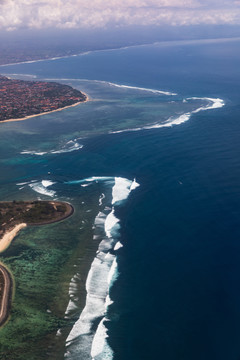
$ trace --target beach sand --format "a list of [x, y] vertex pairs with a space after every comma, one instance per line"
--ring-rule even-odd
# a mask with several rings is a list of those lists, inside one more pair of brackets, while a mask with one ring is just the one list
[[48, 114], [59, 111], [64, 110], [68, 108], [77, 106], [83, 103], [90, 101], [89, 97], [85, 94], [86, 93], [80, 92], [86, 96], [86, 99], [84, 101], [78, 102], [74, 104], [60, 108], [50, 111], [44, 112], [37, 114], [30, 115], [22, 118], [10, 119], [0, 121], [0, 123], [10, 122], [23, 121], [31, 118], [40, 116]]
[[27, 225], [26, 223], [22, 223], [17, 225], [11, 230], [6, 232], [2, 238], [0, 240], [0, 253], [4, 252], [9, 246], [14, 238], [18, 233], [21, 229], [25, 228]]

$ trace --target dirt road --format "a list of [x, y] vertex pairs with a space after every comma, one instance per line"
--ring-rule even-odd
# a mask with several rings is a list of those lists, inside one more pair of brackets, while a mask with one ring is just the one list
[[4, 281], [4, 285], [3, 289], [2, 298], [0, 305], [0, 326], [2, 326], [7, 319], [9, 315], [10, 306], [11, 302], [12, 284], [12, 280], [10, 274], [2, 264], [0, 264], [0, 271], [3, 277]]

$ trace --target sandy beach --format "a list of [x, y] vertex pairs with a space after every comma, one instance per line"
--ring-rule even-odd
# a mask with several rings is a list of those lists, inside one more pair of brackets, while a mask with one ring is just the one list
[[64, 110], [68, 108], [74, 107], [86, 102], [90, 101], [89, 97], [84, 93], [82, 91], [80, 92], [86, 96], [86, 99], [84, 101], [78, 102], [74, 104], [60, 108], [50, 111], [44, 112], [37, 114], [30, 115], [22, 118], [10, 119], [0, 121], [0, 123], [12, 122], [21, 121], [23, 121], [32, 118], [44, 115], [59, 111]]
[[[10, 245], [13, 240], [21, 229], [25, 228], [28, 224], [31, 225], [45, 225], [57, 222], [64, 220], [73, 214], [74, 210], [73, 206], [69, 203], [65, 203], [65, 213], [58, 212], [58, 206], [63, 204], [61, 202], [53, 201], [49, 203], [55, 208], [55, 217], [41, 221], [28, 223], [23, 222], [14, 226], [13, 228], [6, 230], [5, 234], [0, 239], [0, 254], [4, 252]], [[0, 263], [0, 277], [4, 280], [4, 284], [2, 288], [0, 283], [0, 327], [4, 325], [7, 320], [9, 316], [11, 305], [12, 290], [13, 278], [10, 273], [10, 272], [3, 263]]]
[[14, 238], [18, 233], [21, 229], [25, 228], [27, 225], [26, 223], [22, 223], [17, 225], [16, 225], [13, 229], [5, 233], [3, 237], [0, 240], [0, 253], [4, 252], [9, 246]]

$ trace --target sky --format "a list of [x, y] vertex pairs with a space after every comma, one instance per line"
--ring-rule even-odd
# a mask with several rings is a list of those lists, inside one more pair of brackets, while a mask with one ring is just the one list
[[75, 29], [92, 29], [112, 27], [136, 26], [167, 26], [207, 25], [240, 25], [240, 0], [106, 0], [0, 0], [0, 30], [5, 30], [9, 31], [21, 29], [44, 29], [48, 28]]

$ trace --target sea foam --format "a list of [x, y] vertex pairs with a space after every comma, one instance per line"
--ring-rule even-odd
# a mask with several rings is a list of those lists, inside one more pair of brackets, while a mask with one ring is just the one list
[[78, 300], [78, 298], [76, 298], [76, 295], [78, 287], [78, 283], [80, 280], [81, 279], [79, 273], [75, 274], [71, 280], [69, 287], [69, 297], [70, 299], [67, 308], [65, 312], [65, 318], [69, 318], [69, 317], [73, 311], [74, 311], [77, 309], [76, 300]]
[[33, 190], [38, 193], [52, 197], [54, 197], [56, 193], [56, 191], [52, 190], [50, 190], [47, 188], [51, 186], [56, 183], [53, 182], [48, 180], [43, 180], [40, 182], [29, 183], [28, 186]]
[[[106, 205], [103, 211], [99, 212], [95, 219], [93, 228], [94, 230], [94, 237], [101, 239], [96, 255], [93, 261], [87, 277], [86, 286], [87, 295], [86, 300], [86, 304], [79, 318], [75, 323], [66, 341], [66, 346], [67, 350], [65, 354], [66, 359], [74, 358], [75, 355], [82, 358], [91, 356], [94, 360], [111, 360], [113, 357], [113, 352], [107, 341], [108, 336], [107, 331], [106, 324], [109, 320], [108, 315], [108, 308], [113, 302], [110, 297], [110, 288], [116, 280], [119, 274], [117, 260], [117, 250], [123, 246], [119, 240], [120, 219], [116, 217], [115, 210], [121, 203], [127, 200], [131, 191], [135, 189], [139, 186], [135, 179], [133, 181], [119, 177], [92, 177], [70, 183], [72, 184], [80, 184], [87, 182], [99, 181], [112, 188], [112, 196], [111, 203]], [[70, 297], [69, 305], [66, 312], [69, 313], [74, 305]], [[70, 284], [72, 290], [74, 281], [73, 278]], [[95, 332], [93, 325], [99, 324]], [[101, 194], [100, 199], [104, 198]]]
[[118, 224], [120, 220], [114, 215], [114, 208], [109, 215], [107, 217], [105, 223], [105, 232], [107, 237], [110, 238], [113, 236], [113, 230], [115, 229], [116, 232], [116, 228], [119, 229], [119, 225]]
[[134, 90], [142, 91], [146, 92], [150, 92], [155, 94], [166, 95], [174, 96], [177, 95], [176, 93], [160, 90], [148, 88], [142, 87], [133, 86], [121, 84], [114, 83], [110, 82], [105, 82], [104, 80], [104, 83], [109, 84], [111, 86], [113, 86], [119, 88]]
[[107, 331], [105, 324], [108, 321], [104, 318], [105, 319], [102, 319], [98, 327], [92, 343], [91, 355], [93, 360], [112, 360], [114, 355], [114, 354], [110, 346], [108, 345], [107, 340], [108, 336]]
[[115, 246], [114, 249], [114, 251], [116, 251], [123, 247], [122, 243], [119, 241], [118, 241]]
[[127, 199], [131, 191], [137, 188], [140, 185], [135, 181], [137, 180], [132, 181], [125, 178], [117, 177], [115, 177], [115, 185], [113, 186], [112, 193], [112, 205], [114, 205], [117, 203]]
[[72, 78], [49, 78], [45, 80], [54, 81], [74, 81], [91, 82], [103, 84], [113, 87], [119, 88], [132, 90], [144, 92], [149, 92], [154, 94], [161, 95], [175, 96], [178, 94], [176, 93], [163, 90], [149, 88], [133, 86], [129, 85], [115, 83], [102, 80], [92, 80], [81, 78], [76, 79]]
[[65, 145], [64, 143], [59, 149], [55, 149], [47, 151], [42, 151], [28, 150], [24, 150], [19, 154], [26, 155], [33, 155], [40, 156], [54, 154], [60, 154], [67, 153], [79, 150], [83, 148], [83, 145], [81, 144], [77, 141], [78, 139], [68, 141]]
[[105, 198], [105, 194], [103, 192], [99, 198], [99, 206], [102, 206], [104, 198]]
[[219, 98], [214, 98], [202, 97], [204, 98], [196, 97], [192, 97], [190, 98], [184, 99], [186, 103], [189, 100], [204, 100], [208, 101], [208, 105], [202, 106], [190, 112], [184, 113], [181, 115], [177, 117], [171, 116], [170, 118], [163, 122], [136, 128], [132, 128], [121, 130], [115, 131], [111, 131], [108, 133], [114, 134], [126, 132], [131, 132], [144, 130], [157, 129], [167, 127], [171, 127], [173, 126], [182, 124], [189, 120], [193, 114], [203, 111], [220, 108], [224, 106], [225, 104], [224, 100], [223, 100]]

